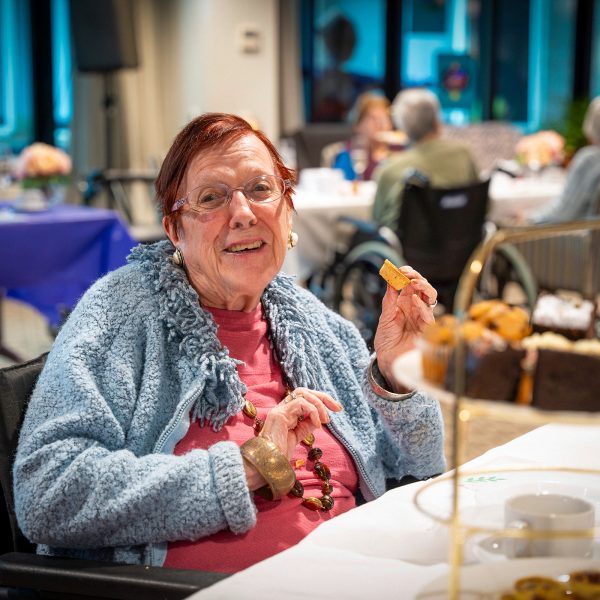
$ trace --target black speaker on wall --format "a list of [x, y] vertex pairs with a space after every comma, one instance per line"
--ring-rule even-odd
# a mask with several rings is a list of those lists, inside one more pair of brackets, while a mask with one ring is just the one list
[[131, 0], [71, 0], [70, 5], [74, 49], [77, 66], [80, 72], [107, 72], [125, 68], [134, 68], [138, 66], [133, 5]]

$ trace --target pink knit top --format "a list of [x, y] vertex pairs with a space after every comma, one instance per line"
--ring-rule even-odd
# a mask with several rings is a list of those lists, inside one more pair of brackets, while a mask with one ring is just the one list
[[[193, 541], [178, 541], [169, 544], [164, 566], [232, 573], [248, 567], [297, 543], [321, 523], [354, 507], [358, 481], [356, 469], [350, 455], [327, 428], [315, 431], [315, 446], [323, 450], [322, 461], [329, 466], [331, 473], [332, 494], [335, 504], [330, 512], [314, 512], [302, 506], [300, 499], [288, 495], [277, 501], [268, 501], [258, 496], [254, 496], [258, 513], [256, 526], [244, 534], [236, 535], [229, 530], [222, 530], [212, 535]], [[218, 338], [229, 350], [232, 357], [244, 362], [237, 367], [241, 379], [248, 388], [247, 397], [254, 404], [261, 419], [286, 395], [286, 388], [279, 365], [270, 347], [267, 322], [260, 305], [251, 313], [209, 308], [218, 326]], [[230, 440], [239, 445], [254, 435], [252, 420], [241, 412], [231, 418], [221, 430], [216, 432], [208, 427], [200, 427], [197, 422], [192, 423], [186, 435], [176, 446], [174, 451], [178, 456], [196, 448], [206, 449], [221, 440]], [[321, 496], [321, 481], [311, 469], [311, 462], [307, 460], [308, 449], [301, 444], [292, 458], [292, 466], [299, 458], [305, 463], [296, 469], [296, 475], [305, 487], [304, 496]]]

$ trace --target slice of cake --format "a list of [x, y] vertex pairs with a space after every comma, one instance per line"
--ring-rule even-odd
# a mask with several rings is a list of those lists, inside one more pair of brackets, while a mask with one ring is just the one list
[[596, 310], [593, 302], [576, 298], [559, 296], [554, 294], [541, 294], [538, 299], [532, 317], [533, 330], [540, 333], [548, 331], [560, 334], [571, 340], [593, 337], [593, 328]]

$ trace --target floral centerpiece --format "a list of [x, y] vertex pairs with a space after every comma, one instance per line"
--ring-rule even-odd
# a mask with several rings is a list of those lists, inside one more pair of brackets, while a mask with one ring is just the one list
[[25, 192], [33, 190], [43, 194], [44, 199], [49, 202], [54, 194], [57, 187], [62, 187], [68, 183], [72, 167], [71, 159], [63, 150], [47, 144], [38, 142], [26, 147], [19, 156], [15, 168], [14, 175], [20, 182], [22, 187]]
[[558, 133], [552, 130], [544, 130], [524, 137], [520, 139], [515, 148], [517, 159], [520, 163], [528, 167], [533, 170], [538, 170], [545, 167], [555, 165], [561, 165], [564, 160], [565, 138]]

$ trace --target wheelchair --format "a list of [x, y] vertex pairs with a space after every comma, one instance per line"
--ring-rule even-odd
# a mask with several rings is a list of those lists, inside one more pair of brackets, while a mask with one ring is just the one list
[[121, 564], [72, 558], [37, 555], [33, 544], [29, 542], [20, 529], [16, 518], [13, 493], [12, 468], [22, 421], [26, 412], [30, 396], [46, 360], [47, 353], [28, 362], [0, 369], [0, 487], [4, 502], [0, 501], [0, 522], [5, 533], [0, 548], [0, 598], [17, 598], [59, 600], [71, 599], [92, 600], [129, 600], [135, 598], [143, 598], [149, 600], [181, 600], [225, 578], [228, 574], [205, 571]]
[[[437, 290], [439, 302], [446, 311], [452, 311], [456, 292], [461, 274], [475, 248], [495, 230], [495, 226], [485, 219], [489, 201], [489, 180], [466, 186], [451, 188], [434, 188], [422, 173], [410, 171], [404, 179], [397, 231], [353, 218], [341, 217], [337, 224], [340, 230], [350, 227], [352, 231], [336, 251], [332, 262], [307, 280], [307, 287], [328, 306], [355, 324], [371, 349], [381, 310], [381, 302], [386, 290], [386, 283], [379, 275], [379, 270], [386, 258], [398, 266], [409, 264], [425, 276]], [[505, 244], [499, 247], [493, 259], [482, 272], [477, 292], [480, 299], [501, 297], [510, 281], [521, 287], [524, 302], [532, 308], [537, 297], [537, 284], [525, 260], [513, 246]]]

